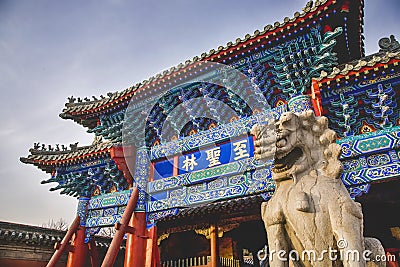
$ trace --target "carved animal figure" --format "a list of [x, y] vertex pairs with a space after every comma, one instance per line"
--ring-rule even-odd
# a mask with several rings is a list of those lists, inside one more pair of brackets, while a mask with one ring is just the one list
[[[272, 177], [276, 184], [276, 190], [273, 196], [269, 201], [262, 204], [261, 213], [267, 232], [271, 266], [293, 266], [385, 266], [385, 263], [366, 263], [362, 254], [365, 249], [371, 250], [374, 255], [365, 255], [371, 258], [376, 254], [384, 255], [384, 251], [379, 241], [373, 238], [366, 243], [363, 234], [363, 216], [360, 204], [353, 201], [340, 178], [343, 167], [339, 159], [341, 147], [335, 143], [336, 133], [328, 128], [328, 122], [326, 117], [315, 117], [313, 111], [307, 111], [299, 114], [283, 113], [276, 125], [276, 136], [263, 130], [265, 126], [255, 125], [251, 132], [256, 136], [255, 147], [255, 159], [262, 159], [274, 153], [274, 165], [272, 169]], [[297, 251], [299, 258], [295, 254], [289, 255], [292, 250]], [[355, 255], [356, 250], [359, 254], [359, 259]], [[373, 247], [364, 246], [372, 243]], [[283, 257], [290, 261], [282, 261]]]
[[77, 143], [71, 144], [69, 145], [71, 149], [71, 151], [77, 151], [78, 149], [78, 143], [80, 142], [75, 142]]
[[388, 38], [386, 37], [379, 40], [379, 45], [380, 49], [379, 52], [396, 52], [400, 50], [400, 45], [398, 41], [396, 39], [394, 35], [390, 35], [390, 37]]

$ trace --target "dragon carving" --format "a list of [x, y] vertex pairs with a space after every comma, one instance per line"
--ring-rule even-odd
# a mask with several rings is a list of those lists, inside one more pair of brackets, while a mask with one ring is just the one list
[[[341, 148], [336, 142], [336, 133], [328, 128], [328, 121], [326, 117], [315, 117], [314, 112], [310, 110], [297, 114], [289, 112], [282, 114], [276, 125], [276, 135], [266, 131], [267, 126], [255, 125], [250, 132], [256, 137], [254, 154], [258, 160], [274, 156], [274, 165], [272, 169], [272, 177], [276, 184], [276, 190], [273, 196], [269, 201], [262, 204], [261, 213], [267, 232], [270, 255], [270, 266], [385, 266], [384, 262], [366, 262], [362, 253], [367, 249], [373, 252], [367, 257], [371, 258], [375, 255], [384, 255], [384, 251], [380, 242], [376, 238], [363, 238], [363, 216], [360, 204], [352, 200], [340, 178], [343, 167], [339, 159]], [[344, 255], [333, 260], [329, 254], [329, 250], [337, 250], [337, 255]], [[290, 257], [290, 251], [296, 251], [301, 257]], [[306, 252], [314, 251], [316, 256], [302, 256]], [[351, 256], [355, 251], [359, 251], [359, 259]], [[286, 256], [286, 261], [278, 256]]]

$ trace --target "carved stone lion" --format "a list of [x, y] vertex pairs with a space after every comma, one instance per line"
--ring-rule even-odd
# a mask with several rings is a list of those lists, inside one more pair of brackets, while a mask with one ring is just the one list
[[[375, 254], [384, 256], [385, 252], [379, 241], [375, 239], [363, 239], [363, 216], [360, 204], [352, 200], [340, 178], [343, 167], [339, 159], [341, 151], [340, 145], [336, 144], [336, 133], [328, 128], [328, 121], [326, 117], [315, 117], [313, 111], [307, 111], [299, 114], [283, 113], [276, 125], [276, 136], [267, 133], [262, 125], [255, 125], [252, 130], [252, 134], [256, 136], [255, 147], [255, 159], [262, 159], [274, 153], [274, 165], [272, 169], [272, 177], [276, 184], [276, 190], [273, 196], [269, 201], [262, 204], [261, 213], [267, 232], [271, 266], [290, 266], [306, 266], [385, 266], [384, 262], [379, 263], [365, 262], [363, 255], [365, 249], [371, 250], [373, 254], [366, 252], [368, 257], [373, 258]], [[359, 259], [354, 255], [359, 252]]]

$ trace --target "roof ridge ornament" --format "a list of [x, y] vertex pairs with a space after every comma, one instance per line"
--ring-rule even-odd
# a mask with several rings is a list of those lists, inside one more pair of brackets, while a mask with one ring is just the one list
[[305, 8], [304, 6], [301, 10], [306, 13], [311, 9], [313, 5], [313, 1], [311, 0], [312, 1], [308, 1], [305, 6]]
[[42, 144], [40, 142], [36, 142], [33, 144], [33, 148], [30, 149], [31, 152], [36, 152], [40, 151], [47, 152], [55, 152], [52, 154], [60, 152], [66, 152], [75, 151], [71, 148], [74, 147], [76, 145], [77, 147], [78, 142], [77, 142], [74, 144], [70, 144], [71, 150], [68, 150], [68, 148], [66, 145], [62, 144], [61, 145], [57, 143], [54, 148], [51, 144]]
[[389, 39], [388, 37], [381, 38], [378, 43], [380, 48], [379, 52], [396, 52], [400, 51], [400, 44], [396, 39], [394, 35], [390, 35]]
[[69, 145], [71, 150], [72, 151], [77, 151], [78, 149], [78, 143], [80, 142], [77, 142]]
[[73, 96], [66, 98], [68, 99], [68, 103], [75, 103], [76, 100], [77, 99]]
[[95, 135], [94, 139], [92, 143], [92, 145], [96, 145], [101, 144], [103, 143], [103, 139], [101, 135], [99, 136]]

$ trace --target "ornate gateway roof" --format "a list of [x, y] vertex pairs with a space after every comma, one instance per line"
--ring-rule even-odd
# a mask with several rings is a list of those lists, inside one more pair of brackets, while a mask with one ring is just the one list
[[337, 38], [337, 43], [334, 50], [337, 54], [339, 64], [364, 55], [363, 33], [363, 1], [333, 0], [309, 1], [301, 12], [296, 12], [292, 18], [286, 17], [283, 21], [265, 26], [262, 31], [256, 30], [252, 35], [248, 34], [243, 38], [237, 38], [235, 42], [231, 42], [202, 54], [184, 62], [122, 91], [114, 93], [108, 93], [106, 97], [100, 95], [100, 100], [93, 96], [93, 100], [70, 97], [68, 102], [60, 116], [65, 119], [71, 119], [86, 127], [93, 128], [98, 124], [99, 116], [115, 112], [127, 106], [128, 102], [133, 98], [138, 102], [165, 87], [171, 88], [187, 79], [202, 68], [202, 61], [218, 62], [229, 65], [238, 65], [242, 64], [239, 59], [244, 58], [248, 55], [271, 48], [289, 40], [297, 37], [318, 23], [324, 27], [323, 32], [328, 31], [344, 24], [343, 34]]

